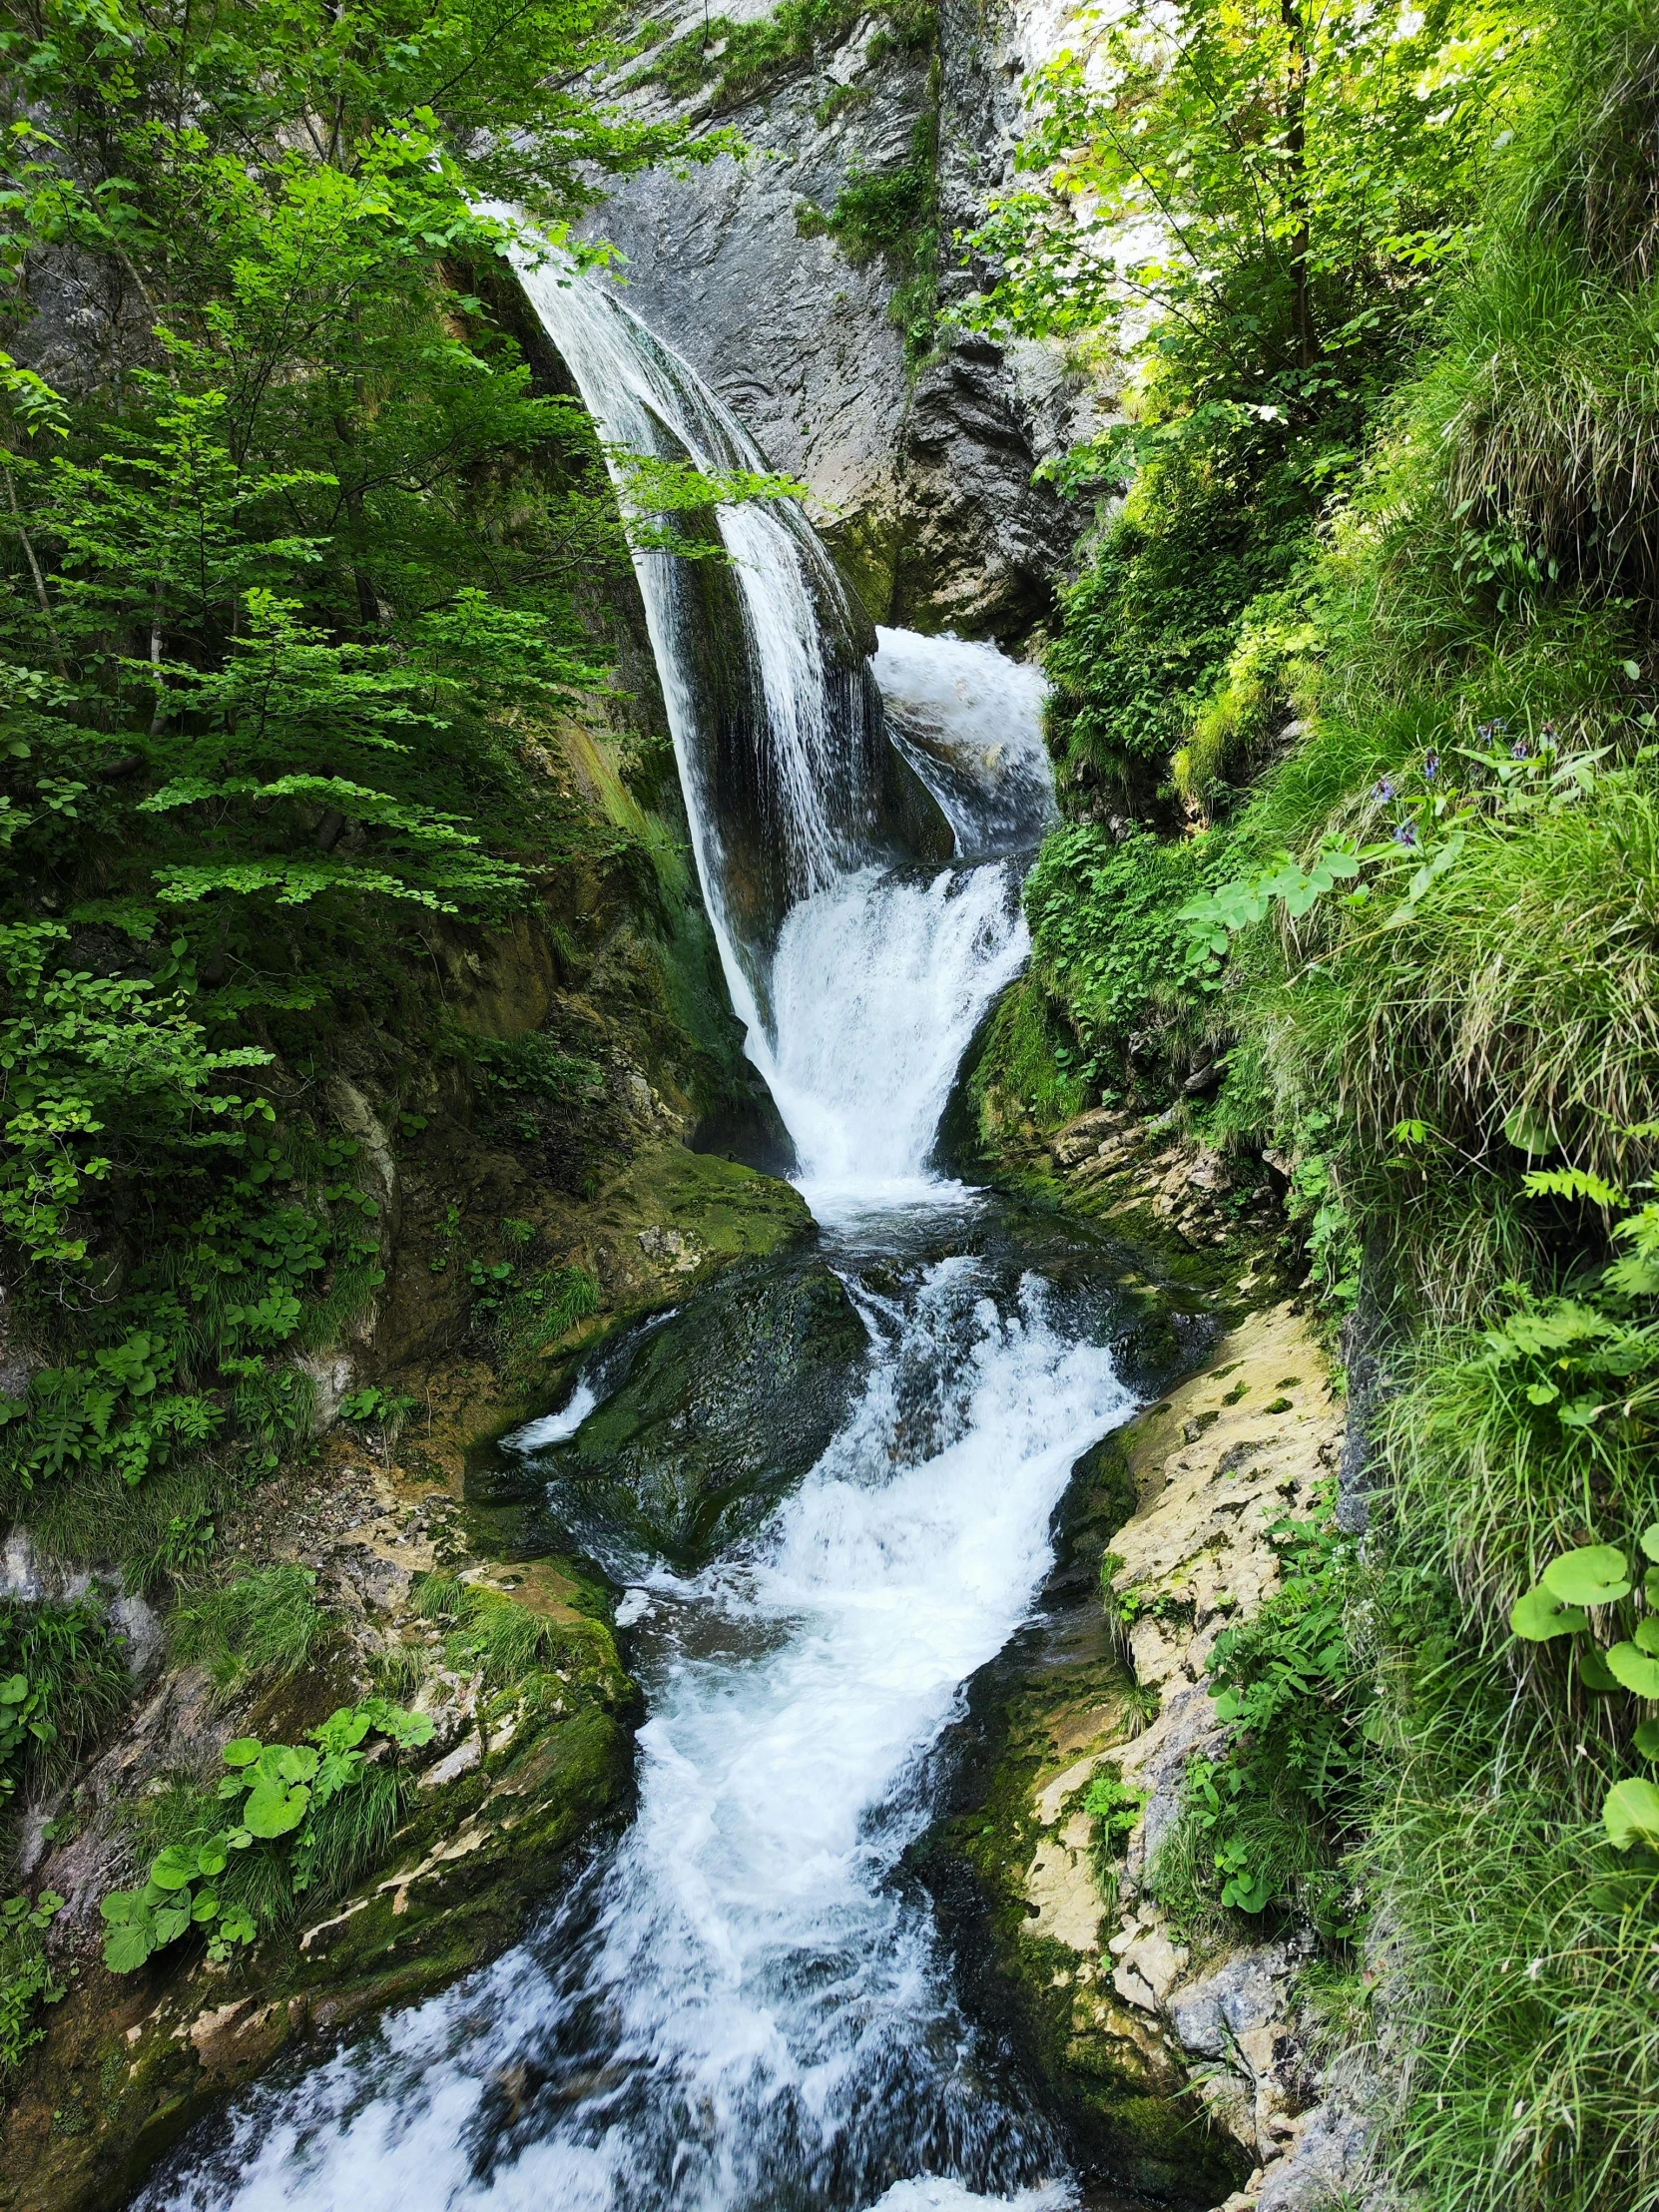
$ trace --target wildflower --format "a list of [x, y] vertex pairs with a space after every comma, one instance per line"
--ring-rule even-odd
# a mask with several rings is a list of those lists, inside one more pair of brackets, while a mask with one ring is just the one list
[[1382, 801], [1390, 801], [1395, 797], [1396, 789], [1390, 777], [1382, 776], [1374, 787], [1374, 796]]
[[1408, 848], [1414, 848], [1418, 843], [1418, 834], [1415, 824], [1409, 821], [1398, 824], [1393, 832], [1394, 841]]
[[1515, 740], [1510, 749], [1511, 757], [1518, 762], [1528, 759], [1532, 756], [1532, 746], [1528, 740], [1524, 738]]
[[1430, 751], [1423, 757], [1422, 772], [1426, 781], [1433, 781], [1437, 776], [1441, 758], [1436, 751]]
[[1540, 732], [1540, 744], [1547, 748], [1552, 748], [1558, 741], [1558, 732], [1557, 727], [1552, 720], [1548, 720], [1543, 725]]
[[1498, 736], [1505, 732], [1507, 725], [1503, 718], [1495, 718], [1480, 725], [1477, 731], [1477, 736], [1482, 743], [1489, 744]]

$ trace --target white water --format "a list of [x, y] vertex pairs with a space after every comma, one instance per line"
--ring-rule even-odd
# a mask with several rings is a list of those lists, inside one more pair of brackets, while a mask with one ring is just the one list
[[[750, 666], [765, 706], [777, 832], [789, 854], [793, 904], [771, 949], [742, 939], [727, 891], [727, 861], [711, 788], [710, 745], [687, 672], [685, 579], [673, 557], [648, 552], [635, 559], [688, 803], [701, 881], [749, 1048], [797, 1145], [801, 1185], [820, 1216], [905, 1200], [938, 1183], [926, 1166], [955, 1071], [988, 1008], [1029, 952], [1016, 871], [989, 856], [1031, 850], [1055, 816], [1041, 729], [1043, 678], [989, 646], [882, 628], [873, 669], [895, 739], [947, 817], [964, 866], [930, 873], [863, 862], [845, 826], [860, 813], [859, 777], [869, 772], [864, 726], [841, 728], [824, 642], [825, 612], [848, 621], [840, 580], [793, 501], [721, 507], [718, 525], [739, 577]], [[658, 454], [683, 449], [705, 470], [766, 465], [738, 423], [685, 364], [609, 294], [553, 263], [523, 275], [526, 287], [611, 445]]]
[[[1073, 2202], [1062, 2146], [959, 2009], [925, 1900], [902, 1872], [902, 1854], [931, 1818], [930, 1758], [971, 1674], [999, 1651], [1026, 1613], [1050, 1560], [1049, 1521], [1077, 1455], [1132, 1409], [1097, 1325], [1032, 1275], [964, 1255], [907, 1263], [896, 1213], [876, 1289], [846, 1271], [870, 1333], [869, 1378], [855, 1412], [813, 1473], [756, 1539], [690, 1580], [658, 1572], [619, 1608], [652, 1717], [641, 1731], [640, 1813], [536, 1938], [448, 1994], [399, 2016], [296, 2083], [256, 2092], [217, 2144], [198, 2143], [140, 2201], [155, 2212], [953, 2212], [989, 2202], [1040, 2212]], [[959, 858], [948, 868], [879, 864], [847, 845], [866, 758], [837, 720], [822, 625], [838, 583], [799, 512], [748, 507], [720, 513], [743, 593], [746, 649], [772, 752], [774, 803], [796, 897], [770, 945], [741, 941], [733, 924], [708, 747], [682, 657], [689, 612], [676, 562], [653, 554], [638, 564], [708, 901], [734, 997], [800, 1155], [802, 1184], [822, 1220], [849, 1217], [920, 1204], [922, 1243], [936, 1255], [962, 1193], [928, 1171], [937, 1125], [967, 1042], [1028, 949], [1012, 853], [1032, 846], [1053, 813], [1040, 730], [1041, 680], [989, 648], [883, 630], [875, 670], [898, 739], [951, 822]], [[762, 465], [740, 429], [679, 361], [603, 294], [531, 275], [526, 282], [608, 438], [644, 451], [687, 450], [703, 467]], [[515, 1441], [530, 1458], [574, 1433], [606, 1386], [596, 1370], [562, 1411], [525, 1427]]]
[[[640, 1592], [650, 1694], [638, 1820], [586, 1898], [538, 1944], [513, 1953], [476, 1982], [409, 2013], [291, 2089], [257, 2095], [225, 2149], [148, 2197], [151, 2206], [240, 2211], [419, 2212], [556, 2207], [558, 2212], [768, 2212], [779, 2204], [949, 2206], [1051, 2180], [1060, 2155], [1044, 2128], [998, 2092], [949, 1993], [926, 1910], [888, 1877], [928, 1814], [921, 1766], [969, 1673], [995, 1655], [1021, 1618], [1049, 1559], [1048, 1521], [1077, 1452], [1131, 1409], [1108, 1353], [1055, 1325], [1046, 1286], [1027, 1276], [1001, 1312], [984, 1263], [958, 1257], [931, 1264], [913, 1301], [867, 1300], [873, 1367], [862, 1404], [814, 1473], [758, 1541], [691, 1581], [662, 1574]], [[949, 2180], [883, 2195], [905, 2153], [913, 2174]], [[505, 2081], [522, 2107], [513, 2125], [490, 2107]]]

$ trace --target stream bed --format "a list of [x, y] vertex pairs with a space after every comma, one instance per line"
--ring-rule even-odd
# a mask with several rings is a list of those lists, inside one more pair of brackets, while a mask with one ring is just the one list
[[[941, 1799], [941, 1750], [969, 1684], [1027, 1619], [1052, 1563], [1055, 1516], [1078, 1460], [1181, 1362], [1180, 1327], [1164, 1314], [1158, 1357], [1145, 1357], [1146, 1300], [1103, 1238], [954, 1183], [937, 1161], [938, 1130], [974, 1037], [1028, 955], [1020, 879], [1056, 810], [1041, 733], [1042, 677], [984, 645], [870, 629], [802, 512], [788, 501], [719, 511], [731, 566], [703, 575], [661, 554], [637, 562], [704, 892], [734, 1003], [797, 1154], [796, 1180], [820, 1224], [817, 1254], [695, 1294], [726, 1308], [654, 1322], [596, 1355], [564, 1407], [506, 1440], [507, 1486], [626, 1585], [618, 1617], [644, 1698], [637, 1819], [584, 1866], [536, 1937], [442, 1996], [393, 2017], [307, 2073], [275, 2078], [190, 2139], [138, 2200], [144, 2212], [823, 2212], [1080, 2202], [1065, 2140], [1014, 2053], [965, 2011], [927, 1893], [905, 1864]], [[549, 263], [524, 282], [612, 446], [751, 471], [765, 463], [719, 400], [620, 304]], [[673, 1330], [697, 1343], [690, 1394], [674, 1399]], [[639, 1438], [652, 1419], [665, 1440], [652, 1459]]]

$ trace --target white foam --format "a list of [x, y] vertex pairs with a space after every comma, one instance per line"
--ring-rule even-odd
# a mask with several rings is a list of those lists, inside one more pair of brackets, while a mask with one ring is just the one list
[[[913, 2132], [919, 2174], [909, 2195], [886, 2193], [894, 2212], [982, 2202], [925, 2170], [1007, 2158], [1024, 2117], [991, 2096], [943, 1974], [926, 1910], [886, 1879], [927, 1814], [916, 1765], [954, 1709], [959, 1683], [999, 1650], [1024, 1613], [1050, 1557], [1048, 1520], [1077, 1452], [1131, 1408], [1107, 1351], [1072, 1341], [1048, 1319], [1049, 1294], [1028, 1279], [1014, 1312], [999, 1314], [980, 1262], [936, 1262], [910, 1308], [876, 1313], [881, 1345], [863, 1400], [843, 1433], [759, 1541], [665, 1599], [637, 1820], [608, 1867], [592, 1933], [549, 1947], [570, 1976], [562, 1985], [521, 1950], [474, 1983], [393, 2020], [383, 2038], [252, 2103], [231, 2152], [144, 2201], [197, 2212], [451, 2212], [556, 2206], [562, 2211], [766, 2212], [775, 2173], [809, 2174], [869, 2124], [885, 2126], [884, 2159]], [[476, 2172], [472, 2141], [492, 2079], [562, 2038], [585, 2092], [540, 2114], [530, 2139]], [[961, 2155], [941, 2158], [927, 2140], [943, 2114]], [[1064, 2199], [1041, 2195], [1006, 2200], [1035, 2209]]]

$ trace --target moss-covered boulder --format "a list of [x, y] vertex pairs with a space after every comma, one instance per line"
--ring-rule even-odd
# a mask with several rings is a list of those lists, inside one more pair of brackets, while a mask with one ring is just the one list
[[541, 1463], [584, 1534], [599, 1525], [684, 1567], [696, 1567], [762, 1521], [778, 1500], [802, 1480], [848, 1415], [861, 1375], [868, 1340], [841, 1281], [823, 1263], [805, 1258], [789, 1266], [735, 1266], [642, 1340], [621, 1382], [571, 1439]]
[[97, 1910], [79, 1899], [82, 1937], [59, 1966], [69, 1993], [42, 2017], [46, 2037], [8, 2081], [0, 2122], [0, 2212], [116, 2212], [184, 2131], [285, 2053], [316, 2059], [339, 2037], [390, 2007], [417, 2002], [508, 1947], [581, 1862], [581, 1845], [629, 1816], [633, 1806], [633, 1731], [641, 1706], [607, 1620], [578, 1614], [564, 1600], [570, 1580], [551, 1571], [529, 1596], [545, 1628], [535, 1666], [504, 1689], [477, 1688], [465, 1729], [409, 1779], [397, 1833], [375, 1872], [220, 1966], [209, 1960], [203, 1940], [182, 1939], [135, 1972], [114, 1975], [99, 1961]]

